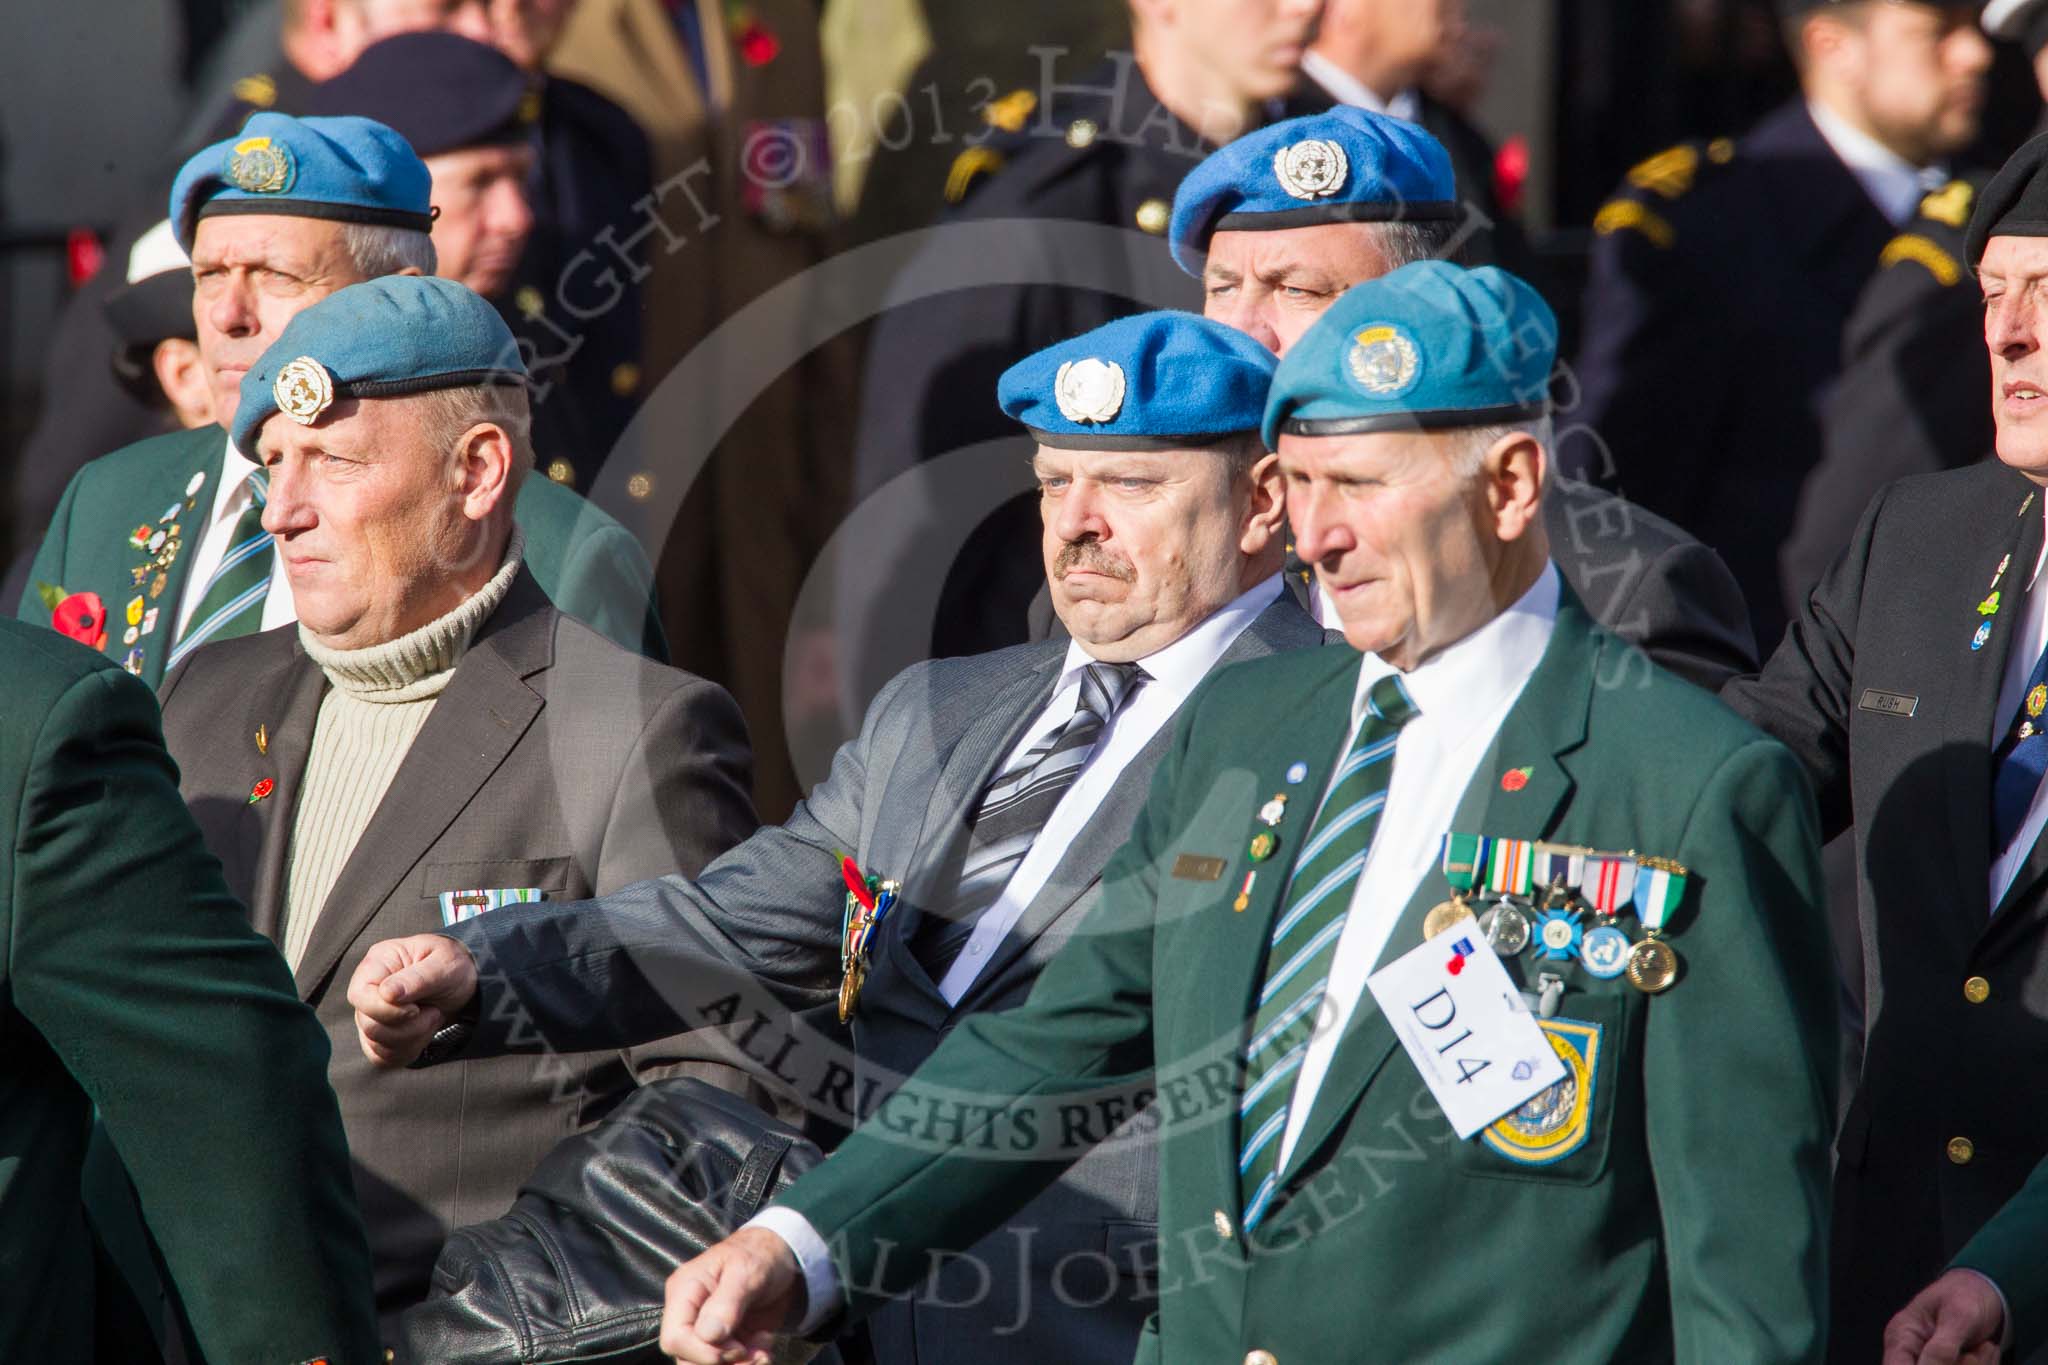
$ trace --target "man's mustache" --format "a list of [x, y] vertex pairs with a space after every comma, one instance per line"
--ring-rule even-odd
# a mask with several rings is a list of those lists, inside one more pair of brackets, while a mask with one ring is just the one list
[[1055, 559], [1053, 571], [1055, 579], [1063, 579], [1071, 572], [1077, 569], [1098, 573], [1126, 582], [1134, 581], [1135, 571], [1129, 562], [1102, 549], [1098, 542], [1089, 541], [1069, 542], [1062, 546]]

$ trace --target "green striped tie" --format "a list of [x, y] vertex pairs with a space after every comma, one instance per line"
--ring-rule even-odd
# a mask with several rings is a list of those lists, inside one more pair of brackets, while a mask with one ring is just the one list
[[1385, 800], [1399, 730], [1419, 713], [1396, 674], [1375, 681], [1368, 693], [1368, 712], [1339, 769], [1292, 870], [1269, 942], [1264, 978], [1246, 1049], [1245, 1089], [1240, 1104], [1240, 1180], [1244, 1199], [1243, 1228], [1249, 1233], [1265, 1215], [1278, 1187], [1279, 1158], [1297, 1072], [1311, 1040], [1357, 879], [1365, 863]]
[[235, 523], [228, 551], [210, 577], [181, 637], [168, 657], [165, 670], [175, 667], [189, 652], [210, 641], [253, 633], [261, 623], [262, 605], [270, 587], [274, 553], [272, 537], [262, 529], [261, 518], [267, 498], [267, 477], [259, 468], [246, 477], [252, 501]]

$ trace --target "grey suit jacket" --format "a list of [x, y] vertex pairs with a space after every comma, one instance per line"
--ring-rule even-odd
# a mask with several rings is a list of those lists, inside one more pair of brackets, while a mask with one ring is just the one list
[[[783, 826], [765, 828], [691, 880], [671, 876], [611, 894], [593, 906], [513, 906], [453, 930], [477, 957], [483, 988], [470, 1056], [547, 1045], [564, 1050], [622, 1046], [702, 1021], [725, 1023], [741, 1012], [764, 1019], [756, 1045], [819, 1112], [842, 1119], [872, 1113], [964, 1015], [1016, 1005], [1100, 895], [1102, 869], [1129, 833], [1172, 732], [1170, 723], [1133, 759], [961, 1002], [950, 1007], [907, 948], [922, 906], [945, 903], [981, 791], [1057, 685], [1066, 646], [1049, 642], [917, 665], [895, 678], [870, 706], [861, 733], [837, 752], [831, 772]], [[948, 1260], [914, 1303], [898, 1303], [869, 1319], [878, 1358], [894, 1364], [1050, 1360], [1126, 1365], [1155, 1297], [1156, 1155], [1143, 1121], [1128, 1118], [1141, 1097], [1107, 1096], [1069, 1121], [1115, 1132], [1021, 1214], [962, 1258]], [[841, 851], [904, 887], [898, 912], [883, 923], [853, 1021], [853, 1057], [799, 1023], [766, 1024], [783, 1007], [802, 1009], [833, 999], [840, 985]], [[1222, 664], [1323, 644], [1323, 631], [1284, 593], [1224, 652]]]
[[[523, 568], [497, 612], [487, 620], [413, 743], [318, 917], [295, 980], [332, 1039], [331, 1078], [340, 1100], [372, 1250], [381, 1316], [424, 1298], [433, 1261], [449, 1228], [503, 1214], [527, 1175], [558, 1140], [591, 1122], [634, 1082], [631, 1064], [617, 1055], [478, 1061], [429, 1073], [374, 1070], [358, 1046], [345, 987], [364, 948], [380, 939], [442, 929], [440, 892], [540, 886], [550, 900], [575, 901], [675, 869], [696, 870], [751, 832], [750, 753], [738, 709], [720, 687], [629, 653], [557, 611]], [[279, 938], [295, 806], [327, 680], [301, 649], [294, 626], [203, 647], [168, 677], [161, 692], [165, 728], [188, 804], [259, 930]], [[249, 799], [262, 780], [276, 784], [261, 800]]]

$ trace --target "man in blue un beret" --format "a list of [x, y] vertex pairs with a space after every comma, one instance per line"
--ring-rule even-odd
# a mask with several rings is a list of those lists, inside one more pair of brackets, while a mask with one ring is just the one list
[[[1105, 872], [1172, 745], [1172, 721], [1225, 665], [1322, 644], [1324, 636], [1279, 585], [1281, 499], [1272, 461], [1256, 437], [1274, 360], [1243, 334], [1187, 313], [1158, 312], [1126, 318], [1027, 357], [1000, 378], [1000, 408], [1035, 440], [1044, 569], [1071, 639], [919, 664], [887, 684], [826, 778], [785, 825], [765, 829], [695, 879], [668, 877], [589, 904], [512, 907], [457, 927], [371, 948], [351, 987], [367, 1049], [395, 1063], [425, 1044], [422, 1018], [451, 1017], [475, 999], [480, 1031], [456, 1059], [519, 1049], [615, 1047], [702, 1021], [707, 1002], [731, 996], [728, 961], [753, 969], [764, 1015], [838, 1000], [852, 1029], [853, 1057], [828, 1062], [807, 1095], [850, 1124], [876, 1111], [902, 1122], [888, 1096], [943, 1040], [1023, 1003], [1048, 962], [1088, 948], [1074, 933], [1114, 884]], [[878, 1359], [920, 1365], [984, 1365], [992, 1339], [1017, 1359], [1125, 1365], [1155, 1304], [1157, 1155], [1136, 1089], [1114, 1089], [1033, 1132], [1006, 1129], [995, 1164], [1012, 1170], [1038, 1144], [1072, 1170], [992, 1217], [918, 1292], [869, 1319]], [[877, 928], [842, 960], [849, 871], [891, 889]], [[809, 1256], [820, 1319], [834, 1309], [829, 1258]], [[491, 1022], [515, 1015], [534, 1026], [521, 1038]]]
[[[1351, 289], [1281, 362], [1264, 412], [1303, 552], [1338, 605], [1350, 649], [1300, 650], [1222, 672], [1184, 709], [1133, 837], [1109, 866], [1104, 899], [1021, 1008], [958, 1028], [900, 1094], [975, 1096], [995, 1124], [1143, 1076], [1161, 1133], [1159, 1307], [1138, 1360], [1668, 1360], [1808, 1362], [1824, 1342], [1824, 1198], [1832, 1107], [1831, 997], [1812, 808], [1792, 758], [1700, 691], [1659, 672], [1632, 686], [1601, 685], [1623, 643], [1596, 626], [1551, 565], [1541, 514], [1548, 476], [1542, 430], [1556, 328], [1547, 306], [1514, 276], [1425, 262]], [[967, 1245], [1055, 1174], [1052, 1162], [995, 1161], [867, 1125], [758, 1220], [790, 1239], [745, 1229], [671, 1279], [663, 1347], [686, 1362], [737, 1361], [789, 1328], [864, 1310], [908, 1280], [925, 1251]], [[1219, 1054], [1235, 1064], [1222, 1095], [1189, 1093], [1188, 1075]], [[832, 1275], [817, 1274], [805, 1248], [830, 1245]]]
[[[223, 430], [233, 421], [242, 376], [297, 313], [343, 287], [385, 275], [432, 274], [436, 266], [428, 169], [399, 134], [374, 120], [258, 114], [235, 136], [190, 157], [172, 185], [169, 216], [177, 241], [193, 259], [193, 314], [201, 359], [210, 376], [215, 425], [150, 438], [93, 461], [72, 479], [37, 552], [17, 614], [35, 623], [62, 623], [56, 607], [68, 598], [89, 598], [111, 617], [102, 649], [154, 687], [170, 666], [206, 643], [284, 624], [295, 618], [290, 585], [261, 525], [263, 474]], [[666, 656], [651, 600], [651, 571], [636, 541], [603, 512], [548, 480], [532, 480], [521, 492], [518, 515], [529, 536], [528, 562], [543, 587], [561, 608], [628, 646]]]
[[[376, 1072], [354, 1044], [344, 965], [366, 944], [529, 900], [583, 898], [681, 868], [693, 873], [754, 830], [749, 749], [739, 711], [723, 689], [620, 648], [558, 612], [525, 562], [527, 536], [512, 515], [520, 486], [534, 480], [526, 374], [513, 336], [489, 302], [454, 281], [401, 274], [346, 287], [298, 313], [243, 377], [230, 435], [268, 475], [261, 515], [293, 594], [298, 624], [209, 644], [174, 666], [160, 689], [165, 732], [185, 796], [234, 893], [279, 948], [332, 1042], [331, 1076], [356, 1166], [380, 1314], [390, 1330], [399, 1312], [426, 1297], [434, 1259], [452, 1227], [500, 1215], [547, 1152], [633, 1084], [616, 1055], [577, 1059], [564, 1070], [503, 1061], [418, 1076]], [[720, 1066], [712, 1082], [766, 1100], [734, 1066]], [[635, 1069], [682, 1059], [659, 1047], [634, 1058]]]

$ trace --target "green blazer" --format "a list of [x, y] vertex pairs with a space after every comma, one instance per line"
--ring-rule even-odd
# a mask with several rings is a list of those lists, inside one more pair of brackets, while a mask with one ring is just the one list
[[2011, 1345], [2005, 1358], [2016, 1360], [2028, 1359], [2048, 1338], [2048, 1163], [2043, 1163], [2004, 1207], [1967, 1242], [1951, 1264], [1955, 1267], [1975, 1270], [1989, 1277], [2004, 1295], [2010, 1317]]
[[328, 1040], [274, 948], [250, 927], [182, 802], [150, 692], [104, 659], [43, 629], [0, 619], [0, 987], [0, 1361], [92, 1360], [94, 1331], [107, 1323], [94, 1304], [93, 1252], [80, 1201], [81, 1166], [95, 1106], [121, 1155], [206, 1360], [285, 1365], [325, 1356], [334, 1365], [381, 1360], [371, 1309], [369, 1261], [335, 1097], [327, 1082]]
[[[1296, 652], [1225, 669], [1187, 703], [1134, 835], [1105, 872], [1106, 896], [1018, 1010], [966, 1019], [895, 1100], [787, 1197], [827, 1239], [854, 1309], [923, 1278], [923, 1249], [968, 1246], [1046, 1184], [1089, 1129], [1068, 1122], [1076, 1095], [1140, 1083], [1155, 1091], [1160, 1135], [1160, 1309], [1140, 1343], [1139, 1360], [1234, 1361], [1259, 1348], [1281, 1361], [1806, 1362], [1823, 1352], [1828, 1145], [1834, 1111], [1833, 973], [1822, 910], [1815, 810], [1795, 761], [1707, 694], [1630, 658], [1566, 590], [1552, 642], [1460, 803], [1458, 830], [1674, 856], [1693, 872], [1669, 935], [1685, 963], [1679, 982], [1657, 998], [1567, 964], [1540, 964], [1567, 984], [1551, 1038], [1573, 1048], [1585, 1102], [1546, 1161], [1503, 1156], [1485, 1137], [1459, 1143], [1368, 993], [1347, 1027], [1286, 1172], [1283, 1200], [1249, 1239], [1240, 1231], [1236, 1064], [1296, 837], [1264, 865], [1244, 911], [1236, 910], [1259, 806], [1276, 791], [1322, 792], [1344, 746], [1360, 656], [1346, 648]], [[1434, 869], [1419, 884], [1383, 955], [1387, 962], [1422, 942], [1422, 916], [1449, 891]], [[902, 1120], [938, 1112], [968, 1114], [964, 1138], [944, 1119]], [[1523, 956], [1508, 965], [1532, 989], [1539, 967]], [[1299, 760], [1308, 773], [1290, 788], [1284, 774]]]
[[[47, 625], [52, 617], [38, 590], [39, 585], [99, 594], [107, 613], [106, 656], [124, 662], [135, 653], [133, 671], [152, 687], [159, 685], [174, 636], [176, 606], [184, 592], [193, 553], [221, 475], [226, 436], [218, 425], [150, 437], [90, 462], [69, 482], [36, 557], [16, 615], [23, 620]], [[521, 486], [514, 512], [526, 534], [525, 563], [557, 608], [628, 648], [664, 663], [668, 653], [654, 601], [651, 569], [637, 540], [610, 516], [577, 494], [538, 474], [528, 474]], [[172, 507], [188, 519], [180, 548], [158, 572], [129, 538], [139, 528], [153, 528]], [[123, 642], [127, 606], [137, 598], [162, 612], [155, 630], [130, 645]]]

